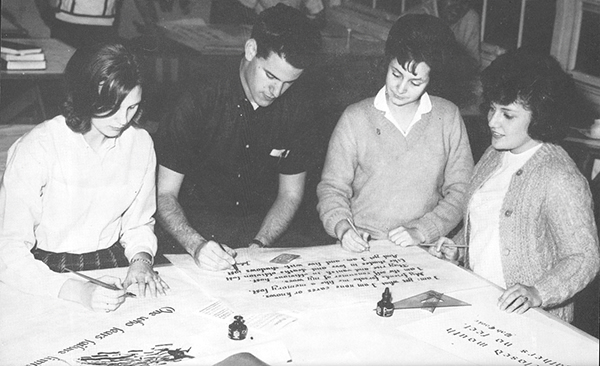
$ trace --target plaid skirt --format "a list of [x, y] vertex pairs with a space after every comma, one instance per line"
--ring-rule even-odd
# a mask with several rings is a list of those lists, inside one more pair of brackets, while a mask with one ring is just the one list
[[108, 248], [96, 251], [80, 254], [64, 253], [58, 253], [50, 252], [36, 248], [32, 249], [31, 251], [35, 258], [45, 263], [49, 268], [55, 272], [66, 272], [66, 268], [77, 271], [81, 271], [110, 268], [125, 267], [129, 266], [129, 262], [124, 253], [124, 247], [118, 242]]

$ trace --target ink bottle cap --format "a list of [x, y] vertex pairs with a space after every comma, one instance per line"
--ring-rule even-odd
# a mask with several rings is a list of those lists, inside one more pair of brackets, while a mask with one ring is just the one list
[[383, 317], [389, 317], [393, 315], [394, 310], [394, 306], [391, 299], [391, 294], [388, 287], [386, 287], [382, 295], [382, 298], [377, 304], [376, 310], [376, 314]]
[[233, 317], [235, 319], [229, 326], [229, 332], [228, 334], [230, 339], [237, 340], [242, 340], [246, 338], [247, 332], [248, 331], [247, 327], [244, 323], [243, 317], [239, 315], [237, 315]]

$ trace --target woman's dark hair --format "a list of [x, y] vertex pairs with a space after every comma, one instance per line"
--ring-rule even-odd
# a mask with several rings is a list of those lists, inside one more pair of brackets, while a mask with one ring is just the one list
[[[142, 75], [136, 57], [121, 43], [102, 43], [78, 49], [68, 62], [65, 73], [66, 77], [66, 99], [62, 107], [62, 113], [65, 117], [67, 125], [75, 132], [86, 133], [91, 129], [91, 118], [109, 117], [118, 111], [123, 100], [136, 86], [142, 86]], [[142, 114], [141, 105], [130, 123], [138, 124]]]
[[590, 119], [586, 112], [588, 109], [571, 76], [565, 72], [557, 61], [550, 55], [537, 53], [522, 49], [509, 51], [497, 57], [483, 72], [481, 77], [484, 101], [482, 108], [488, 109], [491, 103], [502, 105], [519, 104], [525, 109], [531, 112], [531, 120], [528, 130], [528, 134], [532, 139], [547, 142], [557, 142], [565, 137], [570, 125], [586, 125], [581, 119]]
[[266, 9], [260, 13], [252, 29], [251, 38], [255, 39], [257, 46], [257, 57], [266, 58], [273, 52], [282, 57], [292, 66], [299, 69], [305, 69], [314, 62], [320, 51], [322, 42], [320, 32], [301, 11], [292, 7], [280, 3], [272, 7]]
[[386, 69], [391, 61], [395, 59], [403, 67], [414, 75], [417, 64], [424, 62], [431, 68], [430, 80], [426, 90], [431, 94], [450, 100], [459, 106], [463, 106], [472, 101], [475, 95], [475, 84], [478, 74], [478, 67], [476, 61], [470, 57], [466, 49], [459, 44], [451, 30], [445, 22], [437, 17], [425, 14], [407, 14], [399, 18], [389, 31], [385, 46], [384, 65]]

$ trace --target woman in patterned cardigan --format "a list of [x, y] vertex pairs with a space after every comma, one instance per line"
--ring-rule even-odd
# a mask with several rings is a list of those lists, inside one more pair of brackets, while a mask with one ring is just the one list
[[476, 166], [468, 188], [463, 230], [453, 238], [458, 243], [468, 243], [468, 250], [463, 251], [449, 246], [450, 239], [443, 238], [429, 251], [435, 256], [455, 261], [463, 261], [469, 269], [505, 289], [498, 301], [499, 309], [509, 312], [523, 313], [533, 307], [540, 307], [570, 323], [573, 319], [573, 296], [593, 280], [599, 269], [598, 233], [593, 214], [593, 203], [589, 185], [565, 150], [556, 144], [565, 136], [568, 127], [583, 117], [581, 103], [572, 80], [552, 57], [515, 50], [499, 57], [483, 72], [482, 80], [491, 136], [491, 145]]

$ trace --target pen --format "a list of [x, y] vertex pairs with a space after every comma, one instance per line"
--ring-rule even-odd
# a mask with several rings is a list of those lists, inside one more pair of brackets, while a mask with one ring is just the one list
[[[235, 263], [231, 265], [236, 272], [240, 272], [238, 268], [236, 263]], [[223, 251], [227, 253], [227, 252], [221, 243], [218, 243], [218, 244]]]
[[[348, 218], [346, 218], [346, 220], [350, 225], [353, 230], [360, 236], [360, 235], [357, 228], [352, 221]], [[368, 233], [364, 233], [366, 234], [366, 239], [364, 236], [363, 238], [367, 243], [366, 251], [370, 251], [370, 247], [368, 244], [369, 239], [370, 241], [370, 236]]]
[[[95, 284], [108, 289], [113, 290], [120, 290], [119, 288], [114, 285], [106, 283], [94, 278], [88, 276], [68, 268], [65, 268], [66, 270], [83, 278]], [[136, 295], [135, 294], [130, 292], [126, 292], [125, 296], [132, 297], [136, 297]]]
[[[469, 245], [459, 244], [453, 244], [445, 243], [441, 246], [451, 247], [462, 248], [467, 248], [468, 246]], [[423, 243], [418, 245], [422, 246], [429, 247], [438, 245], [436, 244], [438, 243]]]

